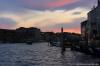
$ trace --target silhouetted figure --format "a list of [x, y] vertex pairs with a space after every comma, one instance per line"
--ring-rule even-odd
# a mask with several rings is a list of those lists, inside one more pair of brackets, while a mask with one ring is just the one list
[[53, 42], [52, 38], [49, 38], [49, 42], [48, 40], [49, 44], [48, 42], [49, 46], [53, 46], [52, 43]]
[[50, 47], [54, 46], [52, 45], [52, 41], [48, 42], [50, 43]]

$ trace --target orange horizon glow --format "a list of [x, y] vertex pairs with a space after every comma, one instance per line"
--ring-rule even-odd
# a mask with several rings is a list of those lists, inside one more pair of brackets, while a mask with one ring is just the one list
[[79, 33], [80, 35], [80, 29], [65, 29], [64, 32], [68, 32], [75, 33]]
[[[80, 28], [78, 27], [74, 28], [75, 29], [71, 28], [67, 29], [69, 28], [63, 28], [64, 33], [65, 32], [76, 33], [81, 34]], [[43, 30], [43, 32], [53, 32], [58, 33], [56, 32], [61, 32], [61, 29], [48, 30], [44, 29], [46, 30]]]

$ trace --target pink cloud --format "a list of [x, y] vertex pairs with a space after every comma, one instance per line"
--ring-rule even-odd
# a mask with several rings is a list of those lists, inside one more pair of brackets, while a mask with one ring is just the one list
[[25, 6], [25, 7], [32, 8], [40, 8], [41, 9], [52, 8], [64, 6], [64, 5], [74, 3], [80, 0], [17, 0], [21, 2], [21, 4]]
[[64, 5], [73, 3], [79, 0], [56, 0], [55, 2], [51, 2], [47, 4], [46, 3], [47, 7], [57, 7], [64, 6]]
[[0, 29], [11, 29], [12, 27], [8, 25], [4, 24], [0, 24]]

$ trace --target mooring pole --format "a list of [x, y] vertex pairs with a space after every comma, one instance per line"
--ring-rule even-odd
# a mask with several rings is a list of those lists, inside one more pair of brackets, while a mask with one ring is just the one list
[[63, 26], [61, 29], [61, 54], [64, 55], [65, 54], [65, 50], [67, 49], [65, 49], [64, 40], [63, 30]]
[[63, 26], [61, 29], [61, 47], [63, 43]]

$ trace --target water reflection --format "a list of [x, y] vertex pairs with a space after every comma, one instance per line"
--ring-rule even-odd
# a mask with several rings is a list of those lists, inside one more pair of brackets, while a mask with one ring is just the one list
[[98, 58], [97, 58], [87, 55], [77, 52], [72, 51], [71, 52], [69, 48], [65, 50], [67, 51], [66, 52], [65, 55], [61, 55], [60, 50], [62, 49], [54, 47], [50, 47], [46, 44], [48, 43], [38, 43], [36, 44], [30, 45], [22, 44], [24, 45], [16, 44], [12, 44], [0, 45], [0, 66], [68, 66], [80, 64], [95, 64], [99, 62], [100, 62], [100, 59]]

